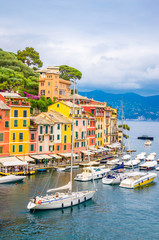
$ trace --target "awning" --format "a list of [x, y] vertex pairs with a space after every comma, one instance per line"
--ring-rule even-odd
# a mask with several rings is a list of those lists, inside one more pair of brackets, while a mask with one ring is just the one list
[[18, 160], [16, 157], [2, 157], [4, 158], [0, 158], [0, 162], [4, 167], [15, 166], [24, 166], [28, 165], [28, 163], [23, 161]]
[[51, 158], [59, 159], [63, 158], [55, 154], [50, 154], [48, 155], [52, 157]]
[[89, 147], [89, 150], [93, 151], [98, 150], [94, 147]]
[[35, 159], [42, 160], [43, 159], [42, 155], [30, 155], [31, 157]]
[[44, 154], [39, 156], [43, 157], [41, 158], [44, 159], [52, 159], [52, 157], [46, 154]]
[[16, 157], [22, 161], [33, 162], [36, 160], [28, 156], [18, 156]]
[[85, 155], [93, 155], [94, 153], [89, 151], [88, 149], [88, 151], [84, 150], [80, 152], [83, 153]]
[[[71, 157], [71, 153], [59, 153], [60, 156], [65, 157], [67, 158], [68, 156], [68, 158]], [[76, 154], [73, 154], [73, 157], [78, 157], [80, 155]]]

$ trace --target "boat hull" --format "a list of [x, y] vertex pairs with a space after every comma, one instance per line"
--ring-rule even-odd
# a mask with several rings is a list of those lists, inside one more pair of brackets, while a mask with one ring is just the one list
[[156, 173], [151, 173], [153, 174], [148, 173], [150, 174], [146, 174], [137, 179], [138, 180], [130, 181], [132, 180], [128, 178], [122, 181], [120, 185], [120, 187], [126, 188], [130, 188], [132, 189], [144, 186], [150, 184], [152, 181], [153, 183], [153, 181], [157, 175]]
[[21, 181], [27, 177], [23, 176], [17, 176], [13, 175], [12, 177], [12, 175], [8, 175], [8, 176], [1, 177], [0, 180], [0, 184], [11, 183], [17, 182]]
[[55, 197], [47, 199], [47, 196], [43, 198], [39, 198], [37, 203], [36, 201], [35, 203], [34, 199], [30, 200], [30, 201], [28, 204], [27, 209], [31, 211], [36, 210], [48, 210], [61, 209], [74, 206], [80, 204], [89, 200], [94, 196], [95, 192], [96, 191], [82, 191], [84, 192], [73, 193], [69, 195], [69, 193], [66, 197], [60, 198], [62, 197], [57, 198]]

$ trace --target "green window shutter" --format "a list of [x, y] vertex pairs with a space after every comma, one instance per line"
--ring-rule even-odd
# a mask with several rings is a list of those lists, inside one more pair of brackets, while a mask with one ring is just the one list
[[51, 126], [51, 134], [53, 134], [53, 126]]
[[44, 127], [40, 126], [40, 134], [43, 134], [43, 128]]
[[27, 125], [27, 120], [23, 120], [23, 127], [26, 127]]
[[9, 121], [5, 121], [5, 128], [9, 128]]
[[30, 151], [34, 151], [34, 144], [31, 144], [30, 149]]
[[19, 152], [23, 152], [23, 145], [19, 145]]
[[14, 120], [14, 127], [18, 127], [18, 120]]
[[12, 152], [15, 152], [15, 145], [12, 145]]

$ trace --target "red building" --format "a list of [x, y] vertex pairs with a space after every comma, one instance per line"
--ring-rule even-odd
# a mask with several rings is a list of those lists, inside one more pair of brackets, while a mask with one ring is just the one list
[[10, 155], [9, 150], [9, 143], [10, 127], [10, 108], [3, 102], [5, 101], [0, 100], [0, 157], [4, 156], [8, 156]]

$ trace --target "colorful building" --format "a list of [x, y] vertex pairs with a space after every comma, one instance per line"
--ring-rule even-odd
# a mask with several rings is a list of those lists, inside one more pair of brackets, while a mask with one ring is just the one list
[[0, 101], [0, 156], [8, 156], [10, 155], [9, 150], [9, 142], [10, 126], [10, 109], [4, 102], [4, 99], [2, 96], [0, 96], [0, 99], [2, 99], [3, 99], [3, 101], [1, 100]]
[[[75, 103], [75, 107], [74, 126], [74, 134], [73, 138], [74, 146], [74, 152], [78, 154], [79, 156], [81, 151], [86, 149], [87, 130], [87, 119], [88, 119], [85, 113], [83, 113], [83, 111], [82, 107], [76, 104]], [[73, 103], [71, 102], [61, 102], [59, 101], [53, 104], [48, 107], [48, 111], [54, 110], [61, 113], [71, 120], [72, 122], [73, 112]]]
[[34, 122], [33, 127], [34, 127], [36, 123], [37, 127], [37, 149], [36, 153], [38, 154], [49, 153], [60, 153], [71, 152], [71, 124], [72, 124], [71, 120], [67, 118], [60, 113], [58, 113], [53, 110], [50, 111], [41, 113], [33, 119], [31, 120]]
[[62, 97], [66, 97], [70, 95], [71, 94], [71, 90], [70, 85], [71, 87], [71, 82], [67, 80], [61, 79], [59, 76], [59, 67], [49, 67], [45, 69], [38, 70], [36, 71], [40, 74], [39, 79], [39, 95], [42, 95], [46, 97], [46, 98], [50, 98], [53, 100], [54, 98], [58, 99]]
[[29, 151], [29, 135], [30, 115], [30, 103], [26, 102], [24, 97], [21, 97], [19, 94], [15, 93], [1, 92], [0, 94], [5, 100], [6, 105], [10, 107], [10, 151], [9, 149], [10, 155], [28, 155]]

